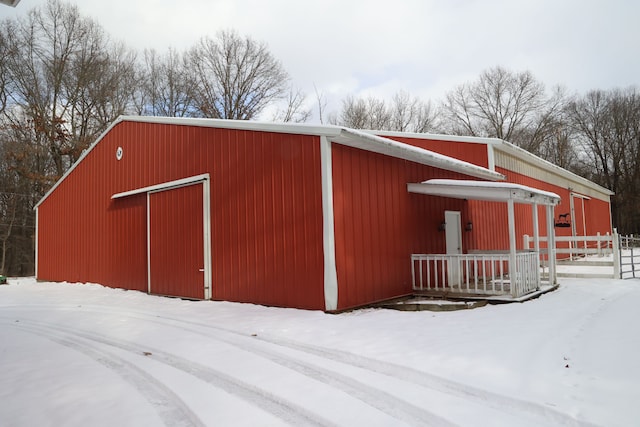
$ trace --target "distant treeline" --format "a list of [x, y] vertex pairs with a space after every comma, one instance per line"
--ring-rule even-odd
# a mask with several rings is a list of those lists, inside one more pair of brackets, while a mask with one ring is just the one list
[[98, 22], [80, 15], [76, 6], [56, 0], [51, 0], [29, 12], [24, 18], [0, 21], [0, 275], [29, 275], [34, 273], [35, 221], [33, 206], [115, 119], [123, 114], [305, 122], [313, 118], [311, 105], [315, 105], [319, 121], [356, 128], [438, 133], [502, 138], [616, 192], [612, 204], [614, 226], [622, 233], [640, 233], [640, 99], [635, 88], [588, 92], [583, 95], [570, 94], [558, 87], [549, 92], [530, 72], [514, 72], [498, 67], [484, 71], [475, 81], [465, 83], [451, 90], [441, 102], [424, 101], [402, 90], [389, 99], [346, 97], [339, 112], [327, 112], [325, 96], [317, 89], [313, 99], [291, 85], [291, 76], [263, 43], [229, 30], [204, 38], [183, 52], [170, 49], [163, 53], [152, 50], [137, 52], [122, 44], [112, 42]]

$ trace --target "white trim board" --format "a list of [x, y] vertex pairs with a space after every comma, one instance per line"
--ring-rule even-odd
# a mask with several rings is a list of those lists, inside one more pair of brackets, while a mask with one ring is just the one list
[[191, 185], [203, 181], [207, 181], [211, 178], [208, 173], [195, 176], [172, 181], [150, 186], [140, 188], [128, 191], [113, 194], [110, 199], [116, 199], [144, 193], [149, 193], [168, 190], [168, 189]]
[[320, 140], [321, 168], [322, 196], [323, 230], [324, 275], [324, 287], [325, 311], [331, 311], [336, 310], [338, 305], [338, 287], [337, 270], [335, 252], [335, 237], [334, 218], [333, 195], [332, 170], [332, 144], [324, 135]]
[[419, 183], [409, 183], [407, 186], [409, 192], [445, 197], [472, 200], [501, 201], [507, 202], [511, 200], [521, 204], [557, 205], [561, 199], [557, 194], [514, 183], [492, 182], [458, 180], [446, 179], [433, 179]]
[[146, 194], [146, 229], [147, 239], [146, 243], [147, 247], [147, 292], [151, 294], [151, 268], [150, 261], [151, 257], [150, 226], [150, 195], [156, 193], [188, 186], [202, 184], [203, 186], [203, 213], [203, 248], [204, 300], [212, 299], [212, 262], [211, 239], [210, 208], [210, 177], [208, 173], [154, 185], [114, 194], [111, 196], [111, 200], [123, 198], [139, 194]]

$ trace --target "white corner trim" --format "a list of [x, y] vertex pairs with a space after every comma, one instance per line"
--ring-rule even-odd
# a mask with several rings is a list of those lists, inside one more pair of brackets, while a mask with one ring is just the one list
[[38, 246], [39, 238], [38, 240], [39, 234], [39, 209], [37, 206], [35, 209], [35, 264], [35, 278], [38, 279]]
[[138, 194], [154, 192], [160, 191], [164, 191], [168, 189], [191, 185], [203, 181], [209, 181], [209, 173], [203, 174], [194, 176], [177, 180], [154, 185], [114, 194], [111, 197], [111, 199], [116, 199], [130, 196]]
[[212, 272], [211, 227], [210, 202], [211, 204], [210, 189], [210, 180], [206, 178], [203, 182], [203, 236], [204, 276], [204, 299], [209, 301], [212, 297]]
[[322, 195], [323, 227], [324, 278], [325, 311], [332, 311], [337, 309], [338, 301], [338, 291], [337, 272], [335, 252], [335, 238], [333, 196], [332, 171], [332, 160], [331, 143], [326, 136], [320, 136], [320, 143], [321, 171]]
[[491, 170], [495, 172], [495, 159], [494, 148], [494, 144], [487, 144], [487, 151], [488, 169]]
[[147, 257], [146, 261], [147, 267], [147, 293], [151, 295], [151, 242], [150, 219], [150, 195], [147, 191], [146, 196], [146, 207], [145, 205], [146, 213], [146, 230], [147, 238], [146, 247]]

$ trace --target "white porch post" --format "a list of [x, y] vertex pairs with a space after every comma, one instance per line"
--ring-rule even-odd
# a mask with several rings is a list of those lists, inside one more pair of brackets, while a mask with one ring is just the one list
[[532, 203], [532, 211], [534, 239], [534, 250], [538, 255], [538, 261], [536, 267], [536, 289], [539, 290], [540, 288], [540, 245], [539, 230], [538, 207], [537, 203]]
[[532, 209], [534, 240], [534, 250], [539, 253], [540, 247], [539, 230], [538, 207], [537, 203], [532, 204]]
[[551, 285], [555, 285], [557, 281], [556, 274], [556, 249], [555, 234], [553, 218], [554, 218], [553, 205], [546, 205], [547, 239], [547, 251], [548, 255], [549, 275], [549, 282]]
[[510, 248], [509, 257], [509, 273], [511, 284], [511, 293], [513, 297], [517, 296], [516, 285], [516, 244], [515, 225], [514, 202], [513, 198], [507, 201], [508, 205], [508, 216], [509, 238], [509, 244]]

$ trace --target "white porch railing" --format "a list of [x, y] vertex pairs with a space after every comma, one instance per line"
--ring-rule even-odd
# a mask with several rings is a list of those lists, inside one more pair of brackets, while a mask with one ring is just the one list
[[515, 277], [509, 277], [509, 253], [485, 253], [452, 255], [436, 254], [415, 254], [411, 255], [412, 263], [412, 283], [414, 291], [435, 291], [476, 295], [510, 295], [517, 298], [540, 288], [540, 281], [539, 256], [538, 252], [518, 252], [516, 256], [514, 273]]

